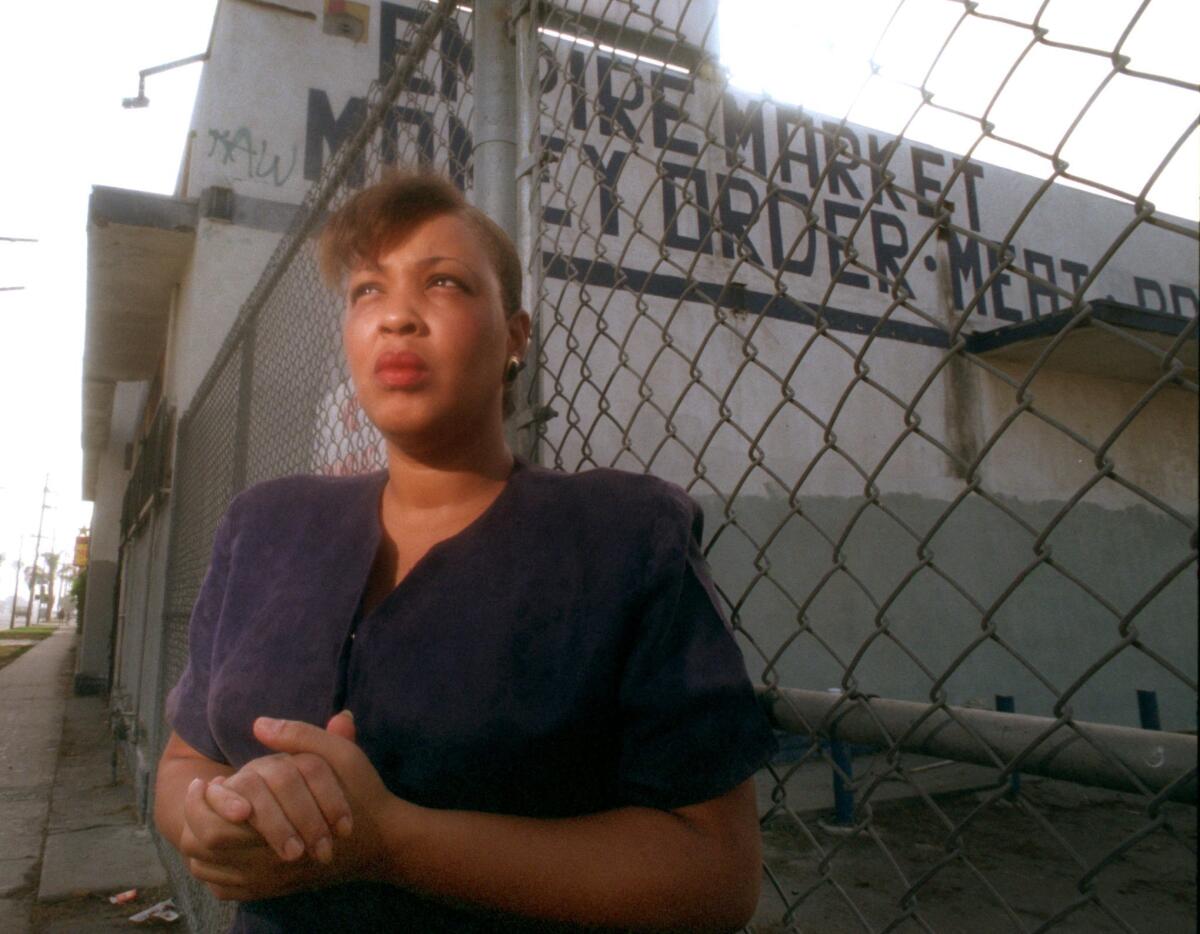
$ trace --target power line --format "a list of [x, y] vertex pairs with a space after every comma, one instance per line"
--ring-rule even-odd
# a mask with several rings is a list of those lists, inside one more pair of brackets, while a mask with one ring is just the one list
[[[6, 242], [23, 243], [36, 243], [40, 241], [35, 238], [20, 237], [0, 236], [0, 241]], [[25, 286], [14, 286], [10, 287], [0, 287], [0, 291], [13, 291], [24, 290]]]

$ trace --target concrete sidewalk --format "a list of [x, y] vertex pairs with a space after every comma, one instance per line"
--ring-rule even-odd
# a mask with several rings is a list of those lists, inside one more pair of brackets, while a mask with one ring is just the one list
[[[134, 929], [127, 919], [130, 914], [170, 895], [149, 831], [138, 823], [132, 790], [119, 769], [117, 782], [113, 782], [107, 704], [102, 697], [75, 697], [70, 693], [76, 635], [72, 627], [53, 634], [0, 671], [0, 930], [6, 934], [57, 934], [61, 932], [102, 932]], [[135, 903], [111, 906], [104, 896], [136, 886], [142, 895]]]

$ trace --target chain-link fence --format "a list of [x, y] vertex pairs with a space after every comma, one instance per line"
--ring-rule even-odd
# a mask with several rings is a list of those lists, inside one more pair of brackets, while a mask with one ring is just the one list
[[[1132, 930], [1188, 924], [1195, 912], [1197, 224], [1159, 212], [1150, 197], [1198, 130], [1186, 120], [1159, 151], [1136, 154], [1147, 171], [1133, 188], [1071, 167], [1093, 163], [1072, 145], [1092, 119], [1108, 118], [1112, 89], [1200, 98], [1194, 74], [1160, 73], [1129, 52], [1156, 4], [1135, 5], [1103, 44], [1079, 41], [1055, 6], [903, 0], [881, 20], [873, 62], [844, 113], [825, 116], [734, 90], [715, 58], [714, 2], [569, 0], [558, 2], [388, 5], [405, 34], [395, 66], [369, 92], [363, 123], [324, 168], [180, 424], [175, 468], [160, 691], [174, 683], [185, 662], [187, 620], [225, 503], [245, 485], [290, 472], [355, 472], [381, 465], [381, 444], [356, 407], [338, 342], [339, 303], [318, 280], [311, 237], [327, 210], [392, 164], [434, 165], [504, 217], [525, 259], [535, 341], [513, 426], [514, 443], [542, 464], [572, 471], [603, 465], [652, 472], [683, 485], [706, 511], [705, 550], [749, 668], [785, 737], [782, 753], [758, 779], [767, 861], [756, 930]], [[1044, 57], [1091, 85], [1044, 93], [1053, 129], [1012, 136], [1009, 94]], [[991, 85], [974, 99], [941, 69], [985, 36]], [[197, 929], [212, 930], [226, 915], [172, 863]], [[938, 122], [953, 127], [955, 152], [931, 146], [921, 133]], [[987, 160], [1016, 150], [1033, 174], [1019, 174]], [[515, 87], [478, 77], [484, 68], [511, 75]], [[885, 65], [898, 46], [909, 49], [905, 67]], [[506, 139], [495, 123], [513, 109]]]

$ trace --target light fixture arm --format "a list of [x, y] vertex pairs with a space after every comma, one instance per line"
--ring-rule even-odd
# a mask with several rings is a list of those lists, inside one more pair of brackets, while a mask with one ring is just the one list
[[139, 81], [137, 97], [123, 99], [122, 106], [128, 109], [148, 106], [149, 100], [144, 93], [145, 80], [148, 76], [208, 59], [209, 55], [207, 51], [192, 56], [147, 68], [139, 71]]

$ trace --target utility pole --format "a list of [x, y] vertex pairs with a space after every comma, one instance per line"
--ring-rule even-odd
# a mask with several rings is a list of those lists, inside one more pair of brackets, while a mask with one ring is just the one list
[[59, 557], [56, 552], [56, 539], [57, 527], [53, 526], [51, 533], [51, 545], [47, 560], [47, 588], [46, 620], [49, 625], [53, 623], [53, 612], [55, 605], [55, 580], [59, 566]]
[[36, 586], [39, 554], [43, 528], [44, 516], [46, 508], [46, 499], [49, 493], [47, 472], [44, 482], [42, 502], [39, 517], [39, 523], [31, 572], [29, 589], [30, 593], [26, 616], [26, 626], [33, 625], [32, 617]]
[[16, 576], [14, 586], [13, 601], [10, 616], [10, 629], [15, 628], [15, 622], [19, 589], [20, 574], [21, 568], [21, 561], [23, 549], [24, 534], [22, 533], [20, 537], [20, 543], [18, 551], [16, 566]]

